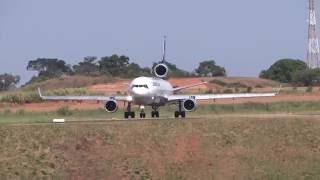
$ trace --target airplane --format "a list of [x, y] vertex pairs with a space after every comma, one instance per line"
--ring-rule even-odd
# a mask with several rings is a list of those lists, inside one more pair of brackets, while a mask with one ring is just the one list
[[128, 87], [128, 95], [122, 96], [114, 95], [116, 96], [43, 96], [39, 87], [38, 90], [39, 96], [44, 100], [54, 100], [58, 101], [61, 100], [68, 101], [66, 100], [77, 101], [105, 101], [104, 109], [111, 114], [117, 111], [119, 102], [125, 102], [127, 105], [124, 114], [124, 119], [135, 118], [135, 113], [132, 109], [132, 105], [137, 105], [141, 108], [140, 117], [141, 119], [146, 118], [146, 114], [144, 110], [145, 106], [152, 106], [151, 118], [160, 118], [159, 108], [168, 104], [173, 103], [178, 105], [178, 109], [174, 113], [174, 118], [186, 118], [186, 112], [196, 111], [197, 105], [197, 101], [202, 100], [207, 100], [244, 98], [263, 97], [272, 97], [277, 95], [277, 93], [250, 93], [228, 94], [194, 94], [188, 95], [176, 94], [185, 89], [205, 84], [208, 82], [203, 82], [186, 86], [174, 88], [167, 79], [170, 71], [166, 63], [166, 39], [165, 37], [163, 47], [163, 53], [162, 60], [153, 67], [153, 77], [139, 77], [132, 80]]

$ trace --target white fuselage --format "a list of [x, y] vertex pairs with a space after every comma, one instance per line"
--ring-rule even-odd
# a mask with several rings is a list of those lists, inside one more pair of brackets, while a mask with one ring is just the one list
[[151, 77], [139, 77], [135, 79], [129, 84], [128, 91], [129, 95], [132, 96], [133, 102], [134, 104], [139, 105], [151, 105], [164, 106], [168, 101], [168, 96], [173, 94], [173, 88], [171, 84], [167, 81], [162, 79]]

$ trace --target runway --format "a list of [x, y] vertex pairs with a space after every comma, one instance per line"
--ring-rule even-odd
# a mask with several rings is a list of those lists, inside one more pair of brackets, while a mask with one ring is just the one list
[[271, 114], [266, 113], [262, 114], [223, 114], [207, 115], [203, 115], [198, 117], [176, 118], [172, 117], [154, 118], [146, 118], [142, 119], [138, 118], [134, 119], [114, 118], [108, 119], [91, 119], [79, 120], [75, 120], [71, 117], [65, 119], [65, 122], [59, 123], [52, 122], [52, 120], [45, 119], [43, 122], [16, 122], [2, 123], [2, 125], [22, 126], [27, 125], [25, 126], [32, 125], [62, 125], [85, 124], [98, 124], [121, 123], [128, 123], [151, 122], [175, 122], [179, 121], [183, 122], [186, 121], [209, 120], [213, 121], [218, 120], [225, 118], [231, 119], [244, 119], [242, 120], [251, 119], [259, 119], [263, 120], [263, 119], [292, 118], [300, 118], [314, 120], [320, 120], [320, 113], [279, 113]]

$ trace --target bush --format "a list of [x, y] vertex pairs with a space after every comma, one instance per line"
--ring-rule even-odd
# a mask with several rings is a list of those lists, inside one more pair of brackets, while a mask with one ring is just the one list
[[21, 109], [16, 112], [17, 115], [22, 115], [20, 116], [25, 115], [25, 110]]
[[63, 108], [59, 108], [56, 113], [61, 116], [71, 116], [73, 114], [71, 110], [70, 111], [69, 107], [61, 107]]
[[42, 101], [38, 94], [35, 92], [30, 92], [26, 93], [14, 93], [6, 94], [1, 97], [0, 102], [5, 103], [19, 104], [32, 103], [37, 103]]
[[236, 93], [239, 93], [240, 91], [238, 87], [236, 87], [235, 90]]
[[309, 93], [313, 92], [313, 87], [311, 86], [309, 86], [306, 90], [307, 93]]
[[218, 79], [213, 79], [215, 80], [211, 80], [210, 83], [219, 85], [224, 87], [233, 88], [247, 88], [247, 85], [240, 82], [228, 83], [227, 83], [223, 81]]
[[233, 90], [231, 89], [227, 89], [222, 92], [224, 93], [228, 93], [226, 94], [233, 93]]
[[13, 94], [7, 94], [1, 97], [0, 103], [1, 102], [6, 103], [19, 104], [23, 104], [24, 102], [24, 98], [22, 94], [20, 93], [17, 93]]
[[213, 80], [212, 80], [208, 83], [216, 84], [221, 86], [225, 86], [228, 84], [223, 81], [216, 79]]
[[310, 86], [319, 85], [320, 83], [320, 69], [308, 69], [300, 71], [299, 71], [294, 74], [293, 80], [295, 84], [299, 85]]
[[249, 87], [245, 84], [239, 83], [241, 82], [235, 82], [237, 83], [233, 83], [227, 84], [227, 87], [232, 88], [245, 88]]
[[205, 94], [213, 94], [213, 90], [211, 89], [210, 89], [206, 91]]
[[42, 100], [38, 94], [39, 93], [33, 92], [29, 92], [31, 93], [25, 93], [24, 96], [24, 103], [38, 103], [42, 102]]
[[4, 115], [10, 115], [12, 113], [11, 109], [6, 109], [3, 111]]

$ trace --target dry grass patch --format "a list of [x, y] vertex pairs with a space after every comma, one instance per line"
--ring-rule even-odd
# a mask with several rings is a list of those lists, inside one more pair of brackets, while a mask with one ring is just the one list
[[257, 116], [248, 117], [219, 117], [207, 119], [193, 119], [184, 121], [176, 120], [94, 123], [88, 123], [57, 125], [0, 125], [0, 167], [0, 178], [14, 179], [22, 177], [81, 179], [315, 179], [320, 178], [320, 123], [317, 118], [300, 116], [265, 118]]

